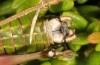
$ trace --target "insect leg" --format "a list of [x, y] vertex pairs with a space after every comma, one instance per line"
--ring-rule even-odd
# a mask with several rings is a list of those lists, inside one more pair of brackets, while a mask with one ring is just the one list
[[32, 35], [34, 31], [34, 29], [38, 16], [38, 15], [40, 11], [40, 9], [37, 11], [36, 11], [35, 15], [32, 21], [30, 33], [30, 45], [32, 41]]
[[20, 55], [6, 55], [0, 56], [0, 65], [14, 65], [22, 63], [28, 61], [37, 59], [44, 58], [46, 57], [47, 59], [47, 57], [52, 58], [53, 58], [58, 55], [62, 55], [69, 58], [75, 56], [76, 56], [78, 55], [69, 50], [62, 51], [50, 50], [51, 51], [46, 51], [38, 52], [30, 54]]
[[[30, 45], [32, 41], [32, 33], [33, 35], [35, 25], [40, 11], [40, 9], [38, 9], [35, 14], [33, 18], [31, 27], [30, 34]], [[44, 0], [40, 0], [40, 4], [42, 1]]]

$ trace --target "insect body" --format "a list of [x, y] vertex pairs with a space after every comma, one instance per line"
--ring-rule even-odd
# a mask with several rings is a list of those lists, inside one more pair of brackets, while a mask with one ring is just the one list
[[32, 39], [31, 37], [32, 41], [30, 45], [30, 40], [29, 42], [31, 35], [30, 37], [30, 32], [32, 20], [31, 20], [32, 18], [24, 16], [25, 15], [33, 11], [43, 8], [43, 7], [55, 4], [58, 4], [60, 0], [54, 0], [52, 1], [51, 1], [47, 3], [43, 3], [25, 10], [26, 11], [22, 11], [22, 12], [10, 17], [6, 19], [1, 21], [0, 24], [0, 54], [6, 54], [4, 53], [8, 54], [15, 53], [19, 54], [28, 53], [34, 52], [42, 50], [47, 49], [49, 48], [51, 44], [58, 43], [59, 43], [60, 46], [61, 44], [61, 43], [70, 41], [74, 39], [76, 37], [74, 33], [75, 31], [70, 29], [69, 27], [71, 23], [71, 18], [69, 17], [54, 17], [49, 19], [43, 20], [43, 19], [38, 21], [37, 23], [36, 21], [36, 24], [34, 28], [34, 33], [32, 35], [33, 38]]
[[[69, 27], [71, 23], [70, 17], [59, 17], [61, 18], [55, 17], [48, 20], [47, 18], [44, 22], [43, 20], [37, 21], [37, 22], [34, 29], [34, 33], [32, 35], [33, 37], [31, 45], [29, 39], [30, 28], [31, 22], [30, 23], [30, 18], [24, 17], [22, 17], [22, 18], [15, 20], [7, 24], [0, 26], [0, 54], [4, 54], [6, 53], [8, 54], [15, 53], [19, 54], [26, 53], [34, 52], [42, 50], [47, 49], [49, 48], [51, 44], [58, 43], [60, 45], [65, 41], [67, 42], [73, 40], [75, 37], [74, 30], [71, 30]], [[62, 23], [66, 25], [64, 27], [62, 24]], [[27, 21], [23, 21], [23, 18], [26, 20]], [[66, 29], [68, 30], [65, 30]]]
[[[75, 39], [76, 35], [75, 34], [74, 35], [75, 31], [69, 28], [72, 23], [71, 20], [71, 18], [66, 16], [67, 17], [61, 17], [63, 16], [57, 17], [52, 17], [48, 19], [48, 17], [45, 19], [39, 20], [36, 22], [36, 20], [35, 19], [37, 19], [38, 15], [37, 13], [34, 18], [29, 17], [25, 16], [23, 16], [33, 11], [43, 8], [46, 6], [47, 6], [59, 3], [60, 0], [54, 0], [52, 1], [47, 3], [43, 3], [25, 10], [26, 11], [22, 11], [22, 12], [15, 15], [6, 19], [1, 21], [0, 24], [0, 54], [1, 56], [0, 65], [4, 64], [7, 65], [12, 65], [19, 64], [26, 61], [24, 57], [26, 57], [28, 62], [28, 60], [30, 60], [34, 59], [38, 59], [42, 57], [53, 57], [57, 55], [61, 55], [65, 56], [70, 57], [74, 56], [73, 52], [68, 50], [69, 51], [60, 51], [60, 52], [53, 49], [53, 50], [48, 51], [48, 49], [52, 46], [50, 45], [55, 45], [56, 42], [58, 45], [62, 45], [64, 41], [65, 42], [68, 42], [74, 39]], [[36, 23], [32, 30], [33, 31], [35, 32], [32, 32], [32, 36], [29, 35], [31, 35], [30, 32], [32, 22], [34, 22], [35, 21]], [[10, 55], [4, 56], [1, 54], [16, 54], [14, 55]], [[7, 63], [3, 62], [7, 60], [8, 61]], [[22, 54], [24, 55], [15, 55], [17, 54]], [[26, 53], [32, 53], [32, 54], [25, 54]], [[17, 60], [17, 58], [19, 59], [20, 57], [20, 60]], [[37, 53], [33, 53], [31, 52], [35, 52]], [[33, 21], [32, 19], [32, 18], [33, 18]], [[36, 51], [40, 51], [38, 52]], [[13, 61], [15, 62], [12, 62]]]

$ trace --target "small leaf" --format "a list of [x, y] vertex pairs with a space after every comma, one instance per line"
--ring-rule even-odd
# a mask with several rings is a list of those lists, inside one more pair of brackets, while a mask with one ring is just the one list
[[0, 4], [0, 16], [6, 15], [14, 13], [15, 10], [14, 9], [13, 10], [11, 6], [13, 1], [12, 0], [8, 0]]
[[95, 50], [100, 52], [100, 44], [97, 44]]
[[91, 33], [92, 32], [96, 32], [100, 31], [100, 23], [97, 19], [97, 21], [95, 21], [89, 24], [87, 28], [87, 32]]
[[51, 65], [51, 63], [49, 62], [45, 62], [40, 65]]
[[77, 45], [77, 46], [80, 45], [78, 46], [90, 44], [89, 43], [87, 39], [87, 34], [85, 33], [79, 33], [78, 35], [77, 33], [77, 38], [70, 42], [68, 43], [71, 44], [75, 44], [72, 46], [74, 47], [74, 45]]
[[26, 9], [36, 5], [38, 4], [39, 0], [27, 0], [24, 2], [18, 7], [16, 12], [18, 13]]
[[91, 53], [87, 59], [87, 61], [85, 65], [100, 65], [100, 52], [94, 51], [92, 52]]
[[100, 43], [100, 32], [95, 32], [91, 34], [88, 36], [88, 41], [93, 44], [95, 44]]
[[69, 43], [68, 45], [71, 50], [76, 51], [80, 50], [80, 49], [82, 45], [71, 44]]
[[53, 13], [57, 13], [69, 10], [73, 8], [74, 4], [74, 0], [63, 0], [58, 4], [54, 5], [49, 8], [49, 11]]
[[22, 5], [25, 1], [28, 1], [26, 0], [20, 0], [22, 1], [18, 0], [14, 0], [13, 5], [12, 3], [12, 8], [16, 9], [17, 8]]
[[87, 2], [89, 0], [75, 0], [80, 4], [82, 4]]
[[70, 11], [66, 11], [68, 12], [64, 12], [63, 11], [62, 16], [68, 16], [72, 18], [73, 25], [72, 23], [71, 28], [73, 28], [77, 31], [81, 31], [85, 29], [88, 23], [88, 22], [85, 18], [80, 15]]
[[69, 65], [68, 62], [61, 60], [60, 60], [55, 59], [51, 60], [51, 65]]

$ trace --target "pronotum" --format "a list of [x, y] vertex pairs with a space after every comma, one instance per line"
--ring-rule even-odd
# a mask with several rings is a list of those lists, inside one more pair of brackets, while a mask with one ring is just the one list
[[[29, 39], [29, 33], [31, 22], [31, 18], [25, 16], [23, 15], [27, 15], [26, 14], [39, 9], [49, 5], [49, 6], [55, 4], [59, 3], [59, 0], [53, 0], [53, 1], [46, 3], [37, 5], [37, 6], [29, 8], [24, 11], [6, 19], [0, 22], [0, 54], [14, 54], [12, 53], [17, 54], [15, 53], [19, 54], [28, 53], [44, 50], [45, 50], [49, 48], [51, 44], [58, 43], [60, 46], [61, 44], [61, 43], [70, 41], [74, 39], [75, 39], [76, 35], [73, 33], [76, 32], [68, 27], [71, 25], [71, 18], [69, 17], [61, 17], [63, 16], [58, 17], [54, 17], [50, 19], [43, 20], [39, 20], [36, 24], [35, 28], [34, 29], [34, 33], [32, 34], [33, 38], [32, 40], [32, 44], [30, 44]], [[25, 19], [27, 20], [24, 20]]]

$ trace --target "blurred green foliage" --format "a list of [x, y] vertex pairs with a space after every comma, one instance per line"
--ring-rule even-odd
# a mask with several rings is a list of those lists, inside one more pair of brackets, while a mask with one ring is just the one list
[[[100, 0], [62, 0], [60, 4], [54, 5], [48, 8], [45, 8], [41, 9], [39, 16], [40, 18], [47, 15], [53, 15], [70, 16], [72, 19], [73, 23], [74, 24], [70, 27], [77, 30], [76, 31], [77, 38], [71, 42], [68, 43], [69, 50], [70, 49], [74, 51], [74, 52], [78, 54], [78, 57], [68, 58], [62, 57], [62, 56], [51, 59], [52, 58], [42, 61], [44, 60], [35, 60], [28, 62], [26, 62], [20, 65], [34, 65], [32, 64], [41, 65], [39, 64], [44, 65], [100, 65], [100, 44], [98, 43], [99, 44], [95, 44], [93, 45], [97, 47], [92, 47], [93, 44], [91, 44], [87, 41], [87, 37], [90, 33], [98, 31], [99, 33], [100, 31]], [[0, 20], [4, 19], [10, 16], [20, 12], [24, 10], [33, 6], [36, 6], [39, 2], [39, 0], [0, 0]], [[88, 53], [88, 52], [87, 53], [88, 55], [88, 57], [86, 56], [84, 52], [86, 52], [88, 50], [88, 51], [91, 50], [91, 49], [87, 49], [91, 47], [94, 51]], [[30, 14], [32, 14], [36, 13], [34, 12], [32, 13]]]

